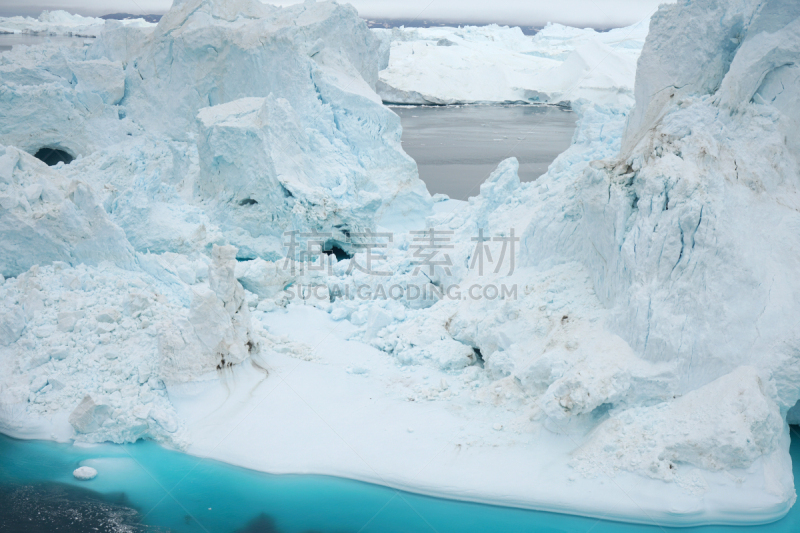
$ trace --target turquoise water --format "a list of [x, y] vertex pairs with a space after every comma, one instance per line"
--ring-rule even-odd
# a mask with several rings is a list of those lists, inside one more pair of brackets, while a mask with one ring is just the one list
[[[501, 532], [574, 532], [578, 533], [635, 532], [663, 532], [672, 528], [626, 524], [552, 513], [529, 511], [446, 500], [416, 495], [360, 482], [321, 476], [275, 476], [251, 471], [170, 451], [148, 442], [125, 445], [106, 445], [84, 448], [41, 441], [21, 441], [0, 435], [0, 500], [9, 500], [0, 505], [0, 531], [68, 531], [66, 527], [14, 529], [9, 519], [4, 523], [4, 513], [23, 507], [35, 515], [37, 506], [64, 500], [79, 508], [83, 517], [90, 516], [85, 488], [105, 496], [93, 513], [115, 512], [130, 523], [143, 525], [127, 529], [117, 521], [97, 531], [249, 532], [291, 533], [298, 532], [374, 532], [387, 533], [436, 532], [440, 533]], [[797, 533], [800, 529], [800, 506], [795, 506], [785, 519], [767, 526], [682, 528], [673, 531], [713, 533], [736, 532]], [[98, 477], [88, 482], [79, 482], [72, 477], [72, 471], [84, 461], [99, 471]], [[800, 471], [800, 432], [793, 426], [792, 454], [795, 479]], [[62, 511], [58, 519], [65, 523], [68, 514]], [[127, 514], [119, 509], [136, 509]], [[12, 492], [16, 500], [9, 505]]]

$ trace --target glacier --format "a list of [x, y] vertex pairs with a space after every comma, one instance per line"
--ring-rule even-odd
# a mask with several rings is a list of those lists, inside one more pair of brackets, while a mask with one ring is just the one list
[[[333, 474], [439, 496], [662, 525], [760, 524], [781, 518], [795, 502], [787, 421], [796, 421], [800, 384], [800, 332], [797, 321], [800, 216], [797, 95], [800, 9], [790, 0], [680, 1], [660, 8], [647, 23], [603, 33], [550, 25], [532, 40], [507, 27], [369, 31], [353, 8], [323, 1], [278, 8], [252, 0], [182, 0], [155, 26], [106, 23], [88, 47], [26, 46], [0, 55], [0, 431], [17, 437], [119, 443], [145, 438], [197, 455], [270, 472]], [[400, 143], [400, 120], [381, 100], [427, 103], [532, 101], [568, 102], [580, 117], [572, 146], [534, 183], [520, 183], [516, 159], [503, 161], [468, 203], [430, 197]], [[493, 64], [518, 81], [486, 87], [434, 67], [459, 62]], [[450, 236], [449, 262], [419, 269], [418, 235], [411, 230]], [[515, 267], [475, 269], [478, 252], [499, 261], [508, 242], [516, 246]], [[49, 167], [31, 155], [42, 148], [64, 149], [76, 160]], [[514, 286], [513, 294], [472, 296], [473, 286]], [[289, 248], [286, 232], [296, 238], [305, 255]], [[351, 265], [372, 262], [380, 277]], [[411, 296], [416, 287], [432, 297]]]

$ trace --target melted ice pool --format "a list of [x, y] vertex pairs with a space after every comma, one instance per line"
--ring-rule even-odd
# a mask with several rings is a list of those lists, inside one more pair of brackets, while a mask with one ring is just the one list
[[417, 162], [421, 179], [425, 182], [431, 194], [444, 193], [455, 199], [464, 200], [479, 193], [479, 187], [503, 159], [513, 156], [520, 161], [520, 180], [533, 181], [546, 172], [553, 160], [570, 146], [576, 126], [577, 115], [571, 111], [557, 106], [517, 105], [497, 106], [477, 105], [468, 106], [392, 106], [393, 111], [400, 116], [403, 128], [403, 148]]
[[[767, 527], [710, 527], [677, 529], [612, 522], [560, 514], [521, 510], [425, 497], [365, 483], [322, 476], [277, 476], [251, 471], [170, 451], [148, 442], [126, 445], [101, 445], [86, 448], [40, 441], [19, 441], [0, 435], [0, 531], [61, 532], [108, 531], [241, 532], [285, 533], [306, 532], [444, 533], [527, 532], [621, 533], [674, 531], [711, 533], [730, 532], [795, 533], [800, 530], [800, 507], [795, 506], [784, 519]], [[73, 478], [72, 471], [80, 465], [94, 466], [100, 474], [93, 480], [82, 482]], [[793, 427], [792, 454], [796, 481], [800, 472], [800, 428]]]

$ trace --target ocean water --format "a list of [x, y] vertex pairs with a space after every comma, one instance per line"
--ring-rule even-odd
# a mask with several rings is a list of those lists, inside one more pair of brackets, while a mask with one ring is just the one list
[[503, 159], [513, 156], [520, 161], [520, 180], [533, 181], [546, 172], [553, 160], [569, 147], [576, 127], [577, 115], [568, 109], [554, 106], [534, 105], [508, 105], [502, 106], [472, 105], [468, 106], [390, 106], [400, 116], [403, 129], [403, 148], [417, 162], [420, 176], [432, 194], [443, 193], [454, 199], [464, 200], [479, 193], [479, 187]]
[[[783, 520], [761, 527], [730, 527], [668, 528], [606, 521], [590, 518], [469, 503], [422, 496], [346, 479], [306, 475], [268, 475], [171, 451], [149, 442], [124, 445], [75, 446], [42, 441], [22, 441], [0, 436], [0, 532], [111, 532], [312, 533], [411, 533], [422, 532], [445, 533], [624, 533], [680, 531], [690, 533], [797, 533], [800, 529], [800, 507], [795, 506]], [[800, 428], [793, 427], [792, 454], [795, 480], [800, 472]], [[94, 466], [100, 474], [91, 481], [76, 481], [71, 472], [80, 465]]]

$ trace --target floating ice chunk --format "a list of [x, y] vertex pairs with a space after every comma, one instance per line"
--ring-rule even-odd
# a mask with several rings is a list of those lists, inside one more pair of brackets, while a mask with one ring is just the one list
[[84, 481], [94, 479], [98, 474], [97, 470], [91, 467], [83, 466], [78, 468], [73, 471], [73, 475], [76, 479]]

